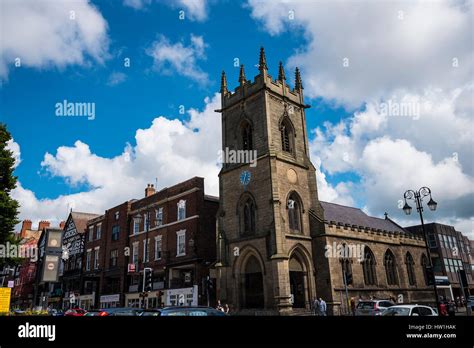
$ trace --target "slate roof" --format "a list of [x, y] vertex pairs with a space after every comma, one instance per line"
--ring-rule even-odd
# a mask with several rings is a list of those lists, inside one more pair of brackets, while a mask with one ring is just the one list
[[87, 222], [92, 219], [101, 216], [98, 214], [87, 213], [79, 212], [71, 212], [71, 216], [73, 220], [76, 227], [78, 233], [84, 233], [86, 229], [87, 225]]
[[402, 227], [398, 225], [390, 219], [384, 219], [370, 216], [363, 212], [361, 209], [328, 202], [320, 201], [321, 204], [324, 210], [324, 219], [329, 222], [333, 221], [337, 223], [348, 224], [352, 227], [354, 225], [358, 227], [379, 229], [389, 231], [406, 232]]

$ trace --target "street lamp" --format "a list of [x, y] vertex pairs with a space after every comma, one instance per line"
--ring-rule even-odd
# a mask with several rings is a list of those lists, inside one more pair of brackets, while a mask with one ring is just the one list
[[436, 285], [436, 281], [434, 277], [434, 273], [429, 244], [424, 224], [423, 215], [423, 209], [422, 202], [424, 197], [431, 197], [427, 204], [431, 211], [435, 211], [437, 207], [437, 202], [434, 201], [431, 195], [431, 190], [427, 187], [421, 187], [418, 191], [408, 190], [404, 193], [404, 199], [405, 203], [402, 209], [406, 215], [410, 215], [412, 210], [412, 206], [408, 205], [407, 200], [412, 200], [415, 202], [417, 211], [420, 217], [423, 235], [425, 240], [425, 244], [428, 260], [428, 265], [431, 270], [430, 274], [433, 274], [433, 285], [436, 301], [438, 312], [438, 314], [440, 309], [439, 302], [439, 298]]

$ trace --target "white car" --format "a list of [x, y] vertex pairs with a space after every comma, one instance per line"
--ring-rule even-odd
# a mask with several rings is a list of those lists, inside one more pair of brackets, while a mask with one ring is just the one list
[[438, 316], [437, 312], [432, 308], [428, 306], [420, 305], [414, 304], [416, 305], [397, 305], [387, 308], [382, 314], [382, 316]]

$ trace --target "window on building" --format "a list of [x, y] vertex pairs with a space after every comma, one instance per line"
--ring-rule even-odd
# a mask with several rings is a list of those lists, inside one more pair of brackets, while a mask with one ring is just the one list
[[282, 149], [284, 152], [293, 153], [293, 140], [294, 136], [293, 129], [292, 125], [290, 121], [286, 116], [281, 123], [280, 126]]
[[148, 223], [148, 214], [146, 213], [144, 214], [143, 215], [143, 231], [145, 231], [149, 230]]
[[101, 223], [97, 224], [96, 231], [96, 239], [101, 239], [101, 224], [99, 224]]
[[289, 198], [287, 203], [288, 213], [288, 219], [290, 232], [295, 233], [301, 233], [302, 231], [301, 214], [302, 212], [300, 200], [296, 193], [292, 193]]
[[163, 208], [161, 207], [157, 209], [156, 210], [156, 226], [161, 226], [163, 223]]
[[396, 285], [398, 284], [398, 280], [396, 266], [395, 257], [391, 251], [387, 250], [384, 257], [384, 264], [386, 273], [387, 283], [389, 285]]
[[161, 235], [155, 237], [155, 260], [160, 260], [162, 256], [162, 237]]
[[363, 270], [364, 276], [364, 281], [366, 285], [376, 285], [376, 263], [374, 255], [371, 250], [367, 247], [365, 247], [364, 252], [364, 259], [362, 263]]
[[416, 285], [416, 278], [414, 268], [414, 261], [412, 255], [408, 252], [407, 252], [405, 261], [407, 270], [409, 285]]
[[89, 241], [93, 241], [94, 230], [94, 226], [89, 226], [89, 230], [88, 239]]
[[110, 268], [116, 267], [118, 262], [118, 250], [116, 249], [114, 250], [112, 250], [110, 254]]
[[177, 255], [175, 256], [184, 256], [186, 253], [186, 232], [184, 231], [178, 231], [177, 234]]
[[132, 263], [136, 265], [138, 264], [139, 247], [139, 243], [138, 242], [134, 242], [132, 246]]
[[119, 239], [120, 230], [120, 226], [116, 225], [112, 227], [112, 240], [115, 241]]
[[256, 213], [255, 204], [251, 196], [246, 195], [242, 199], [239, 204], [240, 231], [242, 235], [251, 235], [255, 234], [255, 225], [256, 217], [255, 219]]
[[149, 239], [144, 239], [143, 242], [143, 262], [149, 262], [149, 246], [150, 242]]
[[252, 150], [253, 148], [252, 129], [251, 125], [247, 122], [246, 121], [242, 124], [241, 128], [242, 144], [242, 149], [245, 150]]
[[[351, 260], [346, 256], [348, 255], [344, 255], [344, 257], [340, 259], [341, 264], [342, 268], [342, 274], [343, 278], [345, 275], [345, 278], [344, 282], [348, 285], [352, 284], [352, 267]], [[344, 243], [344, 248], [345, 250], [346, 246]]]
[[96, 247], [94, 250], [94, 269], [98, 269], [99, 267], [99, 247]]
[[140, 223], [138, 218], [134, 218], [133, 221], [133, 232], [134, 234], [138, 234], [140, 231]]
[[186, 218], [186, 201], [184, 200], [180, 200], [177, 205], [178, 211], [178, 215], [177, 217], [178, 221], [182, 220]]
[[90, 248], [88, 251], [87, 249], [86, 258], [86, 270], [89, 271], [91, 267], [91, 258], [92, 252]]

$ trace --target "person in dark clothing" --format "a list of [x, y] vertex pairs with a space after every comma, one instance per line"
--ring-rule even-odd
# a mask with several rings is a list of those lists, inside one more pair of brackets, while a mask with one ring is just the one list
[[447, 308], [448, 306], [448, 315], [451, 316], [455, 316], [456, 310], [456, 306], [454, 302], [455, 301], [449, 300], [448, 304]]

